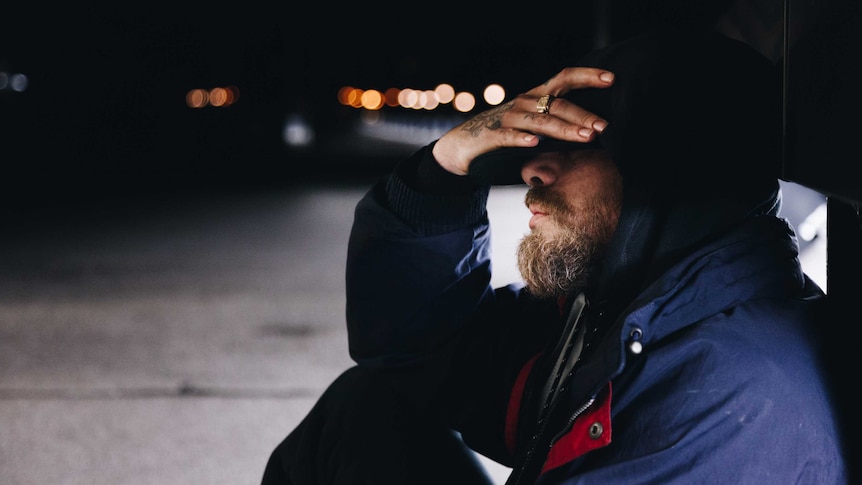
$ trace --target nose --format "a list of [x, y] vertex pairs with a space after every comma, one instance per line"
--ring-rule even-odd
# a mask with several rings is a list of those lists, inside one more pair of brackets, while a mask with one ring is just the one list
[[557, 179], [559, 174], [559, 170], [558, 164], [550, 160], [546, 157], [537, 157], [525, 163], [521, 169], [521, 176], [523, 181], [530, 187], [538, 187], [552, 185]]

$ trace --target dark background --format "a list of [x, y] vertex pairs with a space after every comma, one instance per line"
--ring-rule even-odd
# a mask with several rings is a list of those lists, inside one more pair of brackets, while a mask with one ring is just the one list
[[[213, 4], [126, 4], [102, 2], [43, 5], [34, 3], [5, 6], [0, 13], [0, 71], [26, 73], [30, 83], [25, 91], [0, 90], [0, 191], [5, 209], [146, 192], [276, 184], [306, 176], [351, 177], [383, 171], [416, 147], [363, 139], [354, 133], [360, 110], [339, 105], [335, 94], [344, 84], [364, 88], [411, 87], [429, 89], [444, 81], [478, 94], [488, 82], [504, 83], [509, 96], [537, 85], [590, 50], [651, 27], [707, 26], [733, 6], [745, 5], [736, 21], [750, 35], [774, 36], [791, 6], [784, 48], [797, 42], [801, 32], [816, 31], [815, 40], [805, 39], [794, 73], [799, 102], [788, 125], [793, 137], [786, 175], [827, 191], [843, 178], [844, 161], [838, 162], [852, 139], [860, 98], [851, 80], [858, 79], [858, 49], [843, 46], [858, 46], [859, 9], [853, 0], [587, 0], [529, 5], [515, 10], [449, 1], [406, 8], [403, 4], [337, 5], [326, 3], [251, 2], [220, 6]], [[229, 108], [189, 109], [184, 102], [188, 89], [238, 86], [241, 99]], [[464, 117], [448, 108], [427, 112], [385, 107], [380, 116], [420, 125], [452, 125]], [[286, 118], [302, 116], [315, 132], [315, 144], [301, 149], [288, 147], [281, 138]], [[826, 149], [826, 163], [808, 161]], [[857, 195], [856, 188], [838, 187], [838, 193]]]
[[[479, 94], [488, 82], [504, 83], [510, 95], [535, 86], [593, 48], [663, 20], [701, 21], [726, 2], [686, 3], [584, 0], [557, 5], [545, 4], [529, 7], [530, 17], [492, 6], [488, 13], [451, 1], [407, 9], [402, 5], [338, 6], [327, 3], [254, 2], [225, 5], [87, 3], [42, 5], [35, 3], [7, 6], [0, 13], [0, 70], [28, 75], [29, 85], [25, 91], [0, 90], [0, 155], [4, 207], [61, 203], [141, 192], [183, 190], [189, 188], [281, 183], [301, 175], [347, 177], [384, 170], [415, 147], [372, 143], [350, 136], [360, 111], [337, 104], [336, 93], [344, 84], [364, 88], [411, 87], [430, 89], [442, 81]], [[184, 102], [188, 89], [235, 85], [241, 90], [238, 103], [226, 108], [189, 109]], [[301, 150], [286, 146], [281, 135], [286, 117], [297, 115], [309, 121], [315, 132], [315, 144]], [[409, 123], [456, 123], [461, 115], [450, 108], [416, 114], [402, 108], [385, 108], [381, 115], [402, 118]]]
[[[133, 190], [260, 182], [300, 172], [316, 172], [327, 161], [348, 170], [383, 169], [396, 154], [352, 147], [341, 140], [360, 111], [337, 104], [336, 92], [343, 85], [383, 89], [390, 86], [433, 88], [439, 82], [459, 83], [462, 90], [502, 79], [520, 87], [537, 83], [589, 46], [591, 32], [583, 27], [550, 33], [530, 20], [514, 31], [511, 25], [485, 25], [470, 19], [459, 29], [443, 14], [413, 21], [412, 15], [341, 14], [331, 5], [300, 9], [284, 1], [270, 6], [236, 5], [221, 9], [211, 6], [132, 9], [118, 5], [16, 7], [0, 14], [0, 70], [25, 73], [30, 81], [25, 92], [0, 91], [0, 159], [7, 175], [2, 178], [5, 192], [34, 199], [62, 192], [74, 197]], [[238, 103], [226, 108], [189, 109], [185, 104], [185, 94], [190, 88], [235, 85], [241, 90]], [[316, 130], [316, 144], [296, 153], [282, 142], [281, 129], [288, 114], [301, 114]], [[404, 109], [389, 108], [390, 114], [403, 114]], [[417, 117], [439, 116], [421, 112]]]

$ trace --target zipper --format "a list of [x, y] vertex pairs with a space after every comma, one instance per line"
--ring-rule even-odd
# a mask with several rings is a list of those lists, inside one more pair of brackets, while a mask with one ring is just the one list
[[[507, 481], [505, 485], [519, 485], [524, 477], [524, 473], [531, 461], [538, 445], [538, 439], [544, 432], [547, 424], [542, 416], [542, 422], [539, 430], [533, 435], [530, 446], [526, 453], [525, 458], [521, 466], [518, 468], [517, 473], [513, 473]], [[583, 404], [577, 408], [567, 421], [565, 426], [551, 440], [546, 447], [548, 452], [558, 440], [565, 434], [566, 430], [570, 428], [576, 419], [586, 411], [596, 400], [595, 394]], [[549, 408], [545, 417], [551, 413]], [[541, 473], [539, 472], [536, 477]]]
[[567, 421], [565, 426], [563, 428], [557, 435], [553, 437], [549, 446], [549, 449], [560, 439], [573, 424], [576, 419], [582, 414], [594, 403], [596, 399], [596, 395], [593, 395], [589, 400], [579, 407]]

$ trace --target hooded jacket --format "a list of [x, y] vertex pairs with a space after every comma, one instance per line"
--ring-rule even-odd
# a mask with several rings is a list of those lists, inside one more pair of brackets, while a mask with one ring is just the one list
[[[347, 254], [347, 321], [351, 356], [360, 365], [390, 374], [395, 388], [422, 410], [422, 419], [437, 420], [459, 431], [469, 447], [514, 469], [508, 483], [732, 483], [737, 484], [844, 483], [846, 476], [829, 390], [822, 370], [817, 325], [822, 316], [823, 293], [801, 270], [794, 230], [779, 216], [780, 192], [777, 179], [753, 166], [749, 177], [734, 185], [734, 177], [714, 174], [692, 191], [692, 176], [678, 176], [678, 167], [636, 165], [637, 150], [615, 141], [611, 152], [623, 175], [624, 207], [601, 278], [583, 293], [555, 301], [534, 299], [520, 284], [491, 288], [490, 228], [485, 207], [490, 186], [444, 172], [431, 157], [432, 143], [399, 165], [393, 174], [374, 186], [357, 205]], [[582, 62], [597, 65], [648, 45], [641, 42], [615, 47]], [[676, 160], [663, 151], [662, 164], [702, 158], [684, 141], [686, 148]], [[700, 46], [739, 49], [737, 44], [709, 36]], [[725, 163], [738, 168], [753, 160], [741, 152]], [[614, 69], [621, 82], [634, 53]], [[580, 314], [575, 332], [571, 332], [571, 310]], [[634, 140], [610, 131], [607, 139]], [[639, 66], [662, 66], [654, 59]]]

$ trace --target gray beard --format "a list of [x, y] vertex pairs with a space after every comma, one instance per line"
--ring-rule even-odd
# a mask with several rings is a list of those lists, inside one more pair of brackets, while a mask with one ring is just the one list
[[620, 186], [612, 187], [605, 193], [585, 202], [580, 210], [574, 209], [557, 193], [540, 188], [533, 188], [528, 191], [527, 201], [541, 202], [552, 211], [551, 220], [556, 229], [553, 236], [545, 233], [540, 229], [534, 230], [521, 240], [517, 253], [518, 268], [528, 291], [541, 298], [555, 298], [583, 291], [592, 283], [609, 244], [616, 226], [621, 200]]
[[531, 293], [542, 298], [558, 297], [582, 291], [589, 285], [596, 271], [597, 263], [605, 245], [601, 240], [582, 228], [562, 227], [559, 235], [551, 239], [538, 231], [534, 231], [524, 237], [520, 242], [517, 253], [518, 266], [523, 280]]

